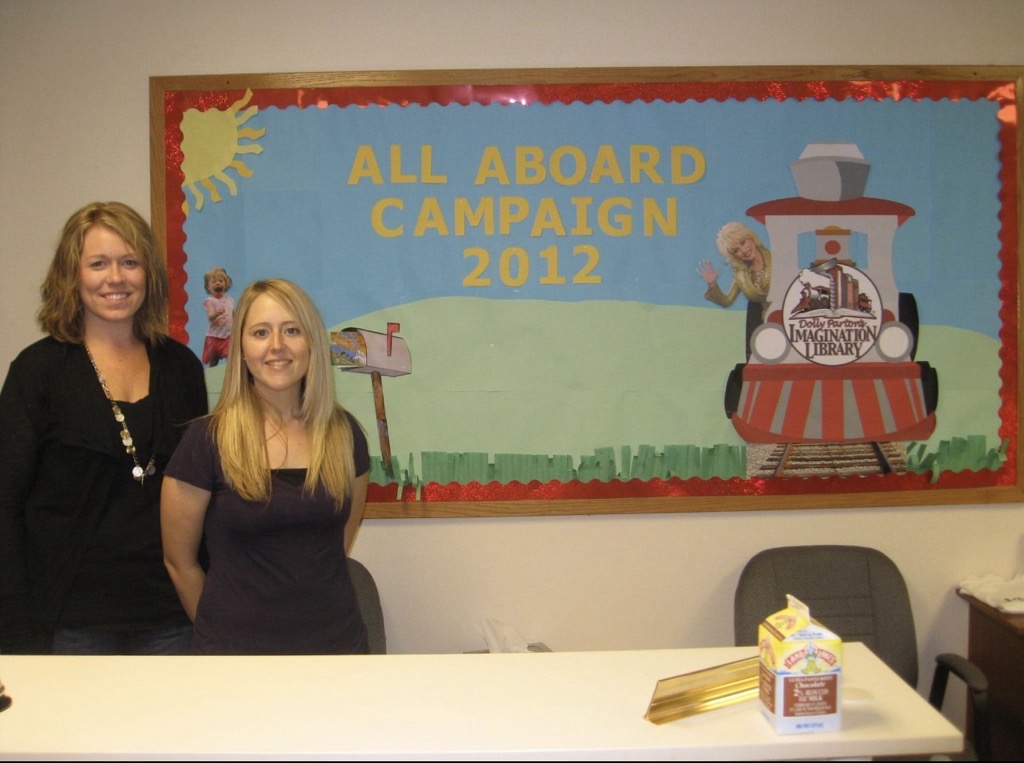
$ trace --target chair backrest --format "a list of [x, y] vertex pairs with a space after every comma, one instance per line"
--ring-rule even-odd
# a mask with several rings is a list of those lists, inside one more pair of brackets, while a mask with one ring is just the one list
[[386, 636], [382, 608], [378, 589], [372, 576], [365, 566], [356, 560], [349, 558], [348, 563], [349, 571], [362, 617], [367, 631], [369, 654], [386, 654]]
[[916, 636], [909, 596], [904, 578], [892, 560], [880, 551], [865, 547], [837, 545], [813, 545], [772, 548], [760, 552], [750, 559], [742, 571], [736, 588], [734, 606], [734, 636], [736, 645], [756, 645], [758, 624], [767, 616], [786, 607], [786, 594], [791, 594], [809, 606], [812, 617], [836, 633], [845, 641], [861, 641], [913, 687], [917, 687], [918, 667]]

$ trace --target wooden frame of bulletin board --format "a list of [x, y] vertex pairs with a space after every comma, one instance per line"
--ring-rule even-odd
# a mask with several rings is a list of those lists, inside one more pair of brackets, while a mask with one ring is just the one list
[[[448, 517], [716, 511], [1017, 502], [1024, 497], [1019, 437], [1022, 139], [1018, 125], [1024, 82], [1023, 67], [912, 66], [549, 69], [248, 74], [153, 77], [150, 82], [153, 228], [167, 253], [171, 284], [171, 334], [201, 353], [207, 325], [203, 273], [225, 266], [239, 291], [250, 280], [281, 275], [311, 292], [330, 333], [341, 401], [364, 423], [372, 457], [368, 517]], [[205, 372], [215, 399], [224, 364]]]

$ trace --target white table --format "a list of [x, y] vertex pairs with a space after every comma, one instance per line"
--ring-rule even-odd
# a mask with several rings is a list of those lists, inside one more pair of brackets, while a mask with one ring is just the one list
[[755, 655], [749, 647], [603, 652], [325, 657], [118, 657], [0, 656], [0, 678], [14, 704], [0, 715], [0, 758], [331, 759], [712, 759], [823, 758], [958, 752], [963, 746], [960, 732], [860, 643], [845, 644], [843, 730], [792, 735], [775, 734], [754, 700], [656, 726], [643, 718], [658, 679]]

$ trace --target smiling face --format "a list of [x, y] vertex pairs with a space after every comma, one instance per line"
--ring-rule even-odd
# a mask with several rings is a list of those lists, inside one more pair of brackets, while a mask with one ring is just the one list
[[79, 270], [79, 293], [84, 310], [83, 317], [85, 326], [95, 325], [99, 322], [130, 324], [145, 300], [147, 281], [144, 267], [132, 248], [115, 232], [103, 225], [94, 225], [85, 233]]
[[278, 302], [267, 294], [261, 294], [254, 299], [246, 315], [242, 331], [242, 354], [258, 394], [266, 399], [279, 399], [284, 395], [294, 395], [297, 402], [300, 394], [302, 382], [309, 368], [310, 358], [309, 343], [299, 322]]
[[749, 263], [753, 260], [757, 252], [755, 243], [753, 239], [748, 236], [740, 239], [736, 247], [730, 252], [735, 256], [742, 261]]

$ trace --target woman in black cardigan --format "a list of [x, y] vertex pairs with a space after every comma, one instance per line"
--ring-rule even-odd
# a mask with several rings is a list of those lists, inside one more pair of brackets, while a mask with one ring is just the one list
[[0, 653], [154, 654], [187, 652], [191, 628], [164, 567], [160, 542], [159, 499], [163, 470], [187, 422], [208, 412], [203, 368], [193, 352], [167, 335], [168, 282], [166, 268], [148, 224], [131, 207], [113, 202], [89, 204], [69, 218], [43, 285], [39, 324], [47, 336], [24, 349], [11, 364], [0, 395]]

